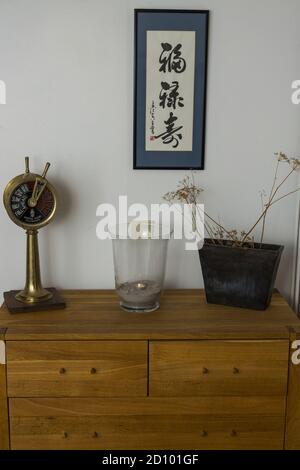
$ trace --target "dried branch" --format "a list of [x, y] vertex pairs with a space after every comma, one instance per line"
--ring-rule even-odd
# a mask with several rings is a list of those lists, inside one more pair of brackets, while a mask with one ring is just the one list
[[[200, 213], [197, 203], [203, 190], [202, 188], [195, 184], [193, 172], [191, 177], [185, 176], [178, 184], [176, 190], [167, 193], [162, 197], [170, 203], [177, 201], [183, 203], [188, 204], [192, 207], [191, 214], [193, 231], [200, 235], [197, 225], [197, 210], [204, 227], [205, 231], [213, 243], [219, 243], [223, 244], [225, 240], [233, 246], [242, 247], [254, 247], [254, 239], [253, 232], [258, 225], [262, 223], [260, 242], [260, 247], [262, 247], [266, 224], [266, 218], [269, 208], [282, 199], [300, 190], [300, 187], [276, 198], [275, 197], [284, 184], [293, 173], [300, 168], [300, 160], [293, 158], [288, 158], [284, 153], [280, 152], [275, 154], [277, 159], [272, 185], [266, 203], [265, 201], [266, 193], [263, 191], [260, 192], [262, 207], [262, 211], [258, 218], [248, 231], [243, 230], [239, 233], [236, 229], [228, 230], [205, 211], [203, 211], [204, 221]], [[277, 182], [280, 163], [287, 163], [291, 168], [289, 172], [282, 179], [278, 184]]]
[[[277, 163], [283, 161], [288, 163], [291, 165], [292, 169], [283, 179], [277, 186], [274, 190], [272, 188], [272, 195], [269, 200], [269, 201], [265, 206], [265, 208], [262, 213], [250, 229], [242, 240], [242, 245], [246, 239], [254, 230], [261, 220], [265, 218], [268, 211], [275, 196], [278, 192], [279, 190], [291, 175], [293, 172], [297, 170], [300, 166], [300, 162], [299, 160], [294, 158], [290, 159], [284, 154], [280, 152], [277, 159]], [[261, 243], [262, 245], [263, 238], [261, 238]], [[274, 184], [273, 187], [275, 186]]]
[[[274, 177], [272, 187], [270, 191], [269, 198], [267, 204], [270, 204], [270, 201], [272, 197], [275, 186], [277, 179], [278, 170], [280, 161], [277, 157], [277, 163], [276, 165]], [[262, 245], [263, 240], [264, 236], [266, 219], [267, 211], [264, 214], [262, 224], [262, 228], [260, 241], [260, 245]]]

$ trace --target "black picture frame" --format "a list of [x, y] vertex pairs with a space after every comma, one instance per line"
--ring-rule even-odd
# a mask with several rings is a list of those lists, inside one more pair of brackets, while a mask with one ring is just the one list
[[[189, 169], [204, 170], [205, 145], [206, 103], [207, 83], [208, 45], [209, 21], [209, 10], [142, 9], [134, 9], [134, 98], [133, 169], [153, 169], [184, 170]], [[195, 31], [195, 58], [194, 81], [192, 150], [186, 151], [152, 151], [146, 150], [146, 81], [147, 41], [146, 37], [147, 31], [180, 31]]]

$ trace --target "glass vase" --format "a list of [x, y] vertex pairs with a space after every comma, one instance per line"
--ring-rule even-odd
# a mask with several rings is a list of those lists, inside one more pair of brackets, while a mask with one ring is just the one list
[[116, 232], [112, 235], [113, 243], [113, 252], [115, 275], [115, 283], [116, 291], [120, 299], [120, 306], [125, 310], [131, 312], [151, 312], [159, 308], [160, 297], [163, 287], [165, 274], [168, 243], [171, 233], [163, 230], [162, 226], [147, 222], [137, 222], [122, 227], [118, 226]]

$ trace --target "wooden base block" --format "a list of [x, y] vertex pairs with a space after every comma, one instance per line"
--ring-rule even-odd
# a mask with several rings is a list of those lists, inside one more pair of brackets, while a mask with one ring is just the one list
[[62, 309], [66, 307], [66, 305], [62, 297], [59, 293], [55, 288], [46, 288], [53, 293], [53, 297], [51, 299], [31, 304], [27, 304], [23, 302], [19, 301], [15, 298], [16, 294], [20, 291], [15, 290], [4, 292], [4, 300], [7, 307], [10, 313], [16, 313], [37, 312], [41, 311], [50, 310]]

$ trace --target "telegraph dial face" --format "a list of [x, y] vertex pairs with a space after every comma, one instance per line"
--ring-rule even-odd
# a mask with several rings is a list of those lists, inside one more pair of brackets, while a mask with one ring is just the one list
[[54, 209], [54, 198], [52, 193], [46, 186], [35, 207], [30, 207], [28, 204], [29, 199], [31, 198], [34, 186], [34, 180], [17, 186], [11, 195], [10, 202], [10, 207], [13, 214], [21, 223], [30, 224], [39, 224], [45, 222]]
[[[56, 194], [52, 185], [47, 180], [46, 184], [39, 180], [39, 175], [35, 175], [31, 173], [28, 175], [21, 175], [13, 179], [7, 186], [4, 193], [4, 203], [9, 216], [13, 222], [25, 229], [38, 229], [48, 224], [55, 214], [56, 208]], [[35, 205], [30, 205], [35, 187], [36, 184], [38, 191], [44, 183], [45, 185]]]

